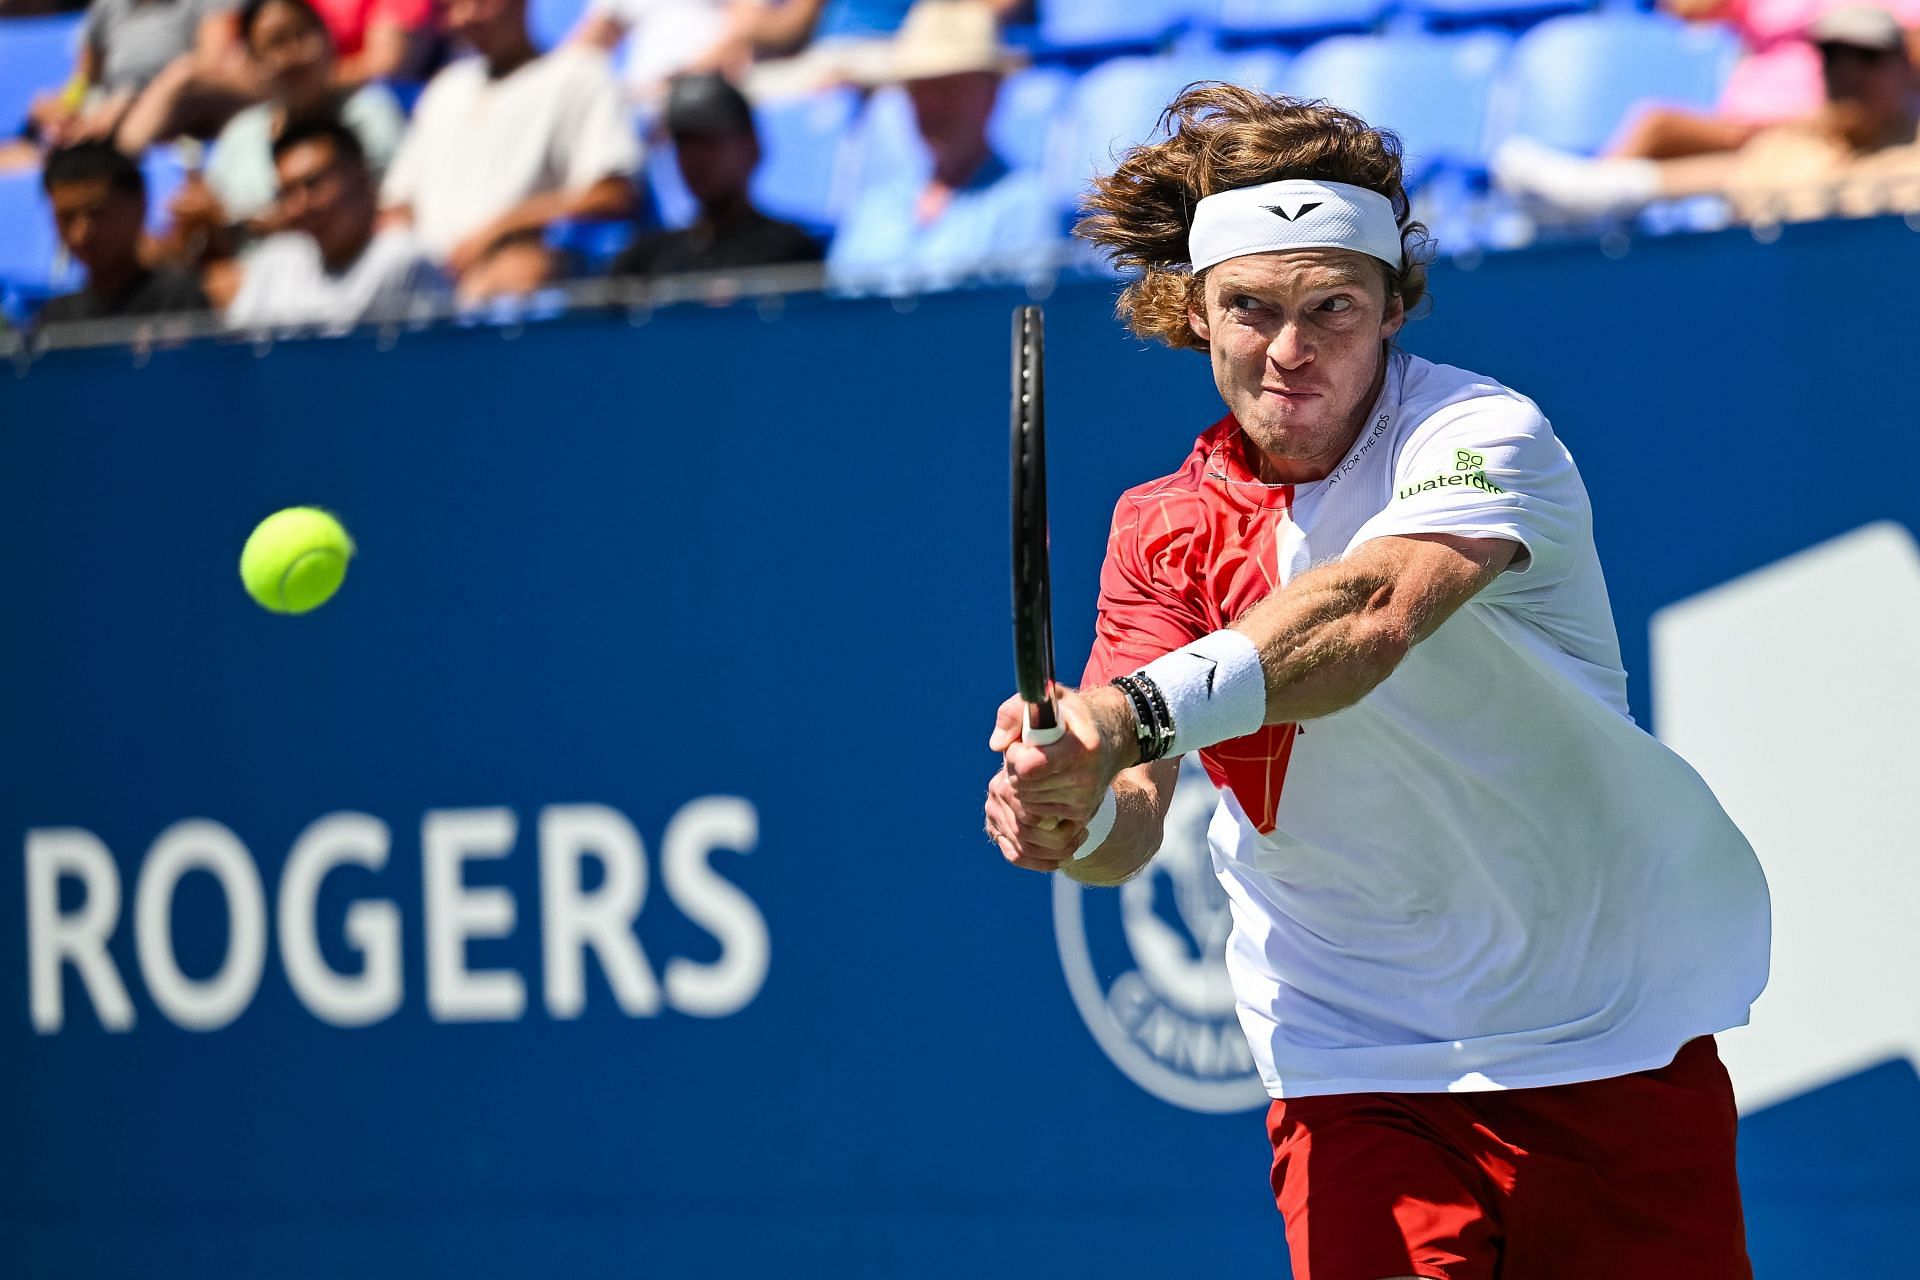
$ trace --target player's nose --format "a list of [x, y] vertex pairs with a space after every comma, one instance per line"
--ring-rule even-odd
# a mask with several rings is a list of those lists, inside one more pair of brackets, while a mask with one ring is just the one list
[[1313, 359], [1312, 347], [1301, 326], [1293, 320], [1286, 320], [1278, 328], [1267, 349], [1267, 357], [1274, 363], [1284, 369], [1295, 369]]

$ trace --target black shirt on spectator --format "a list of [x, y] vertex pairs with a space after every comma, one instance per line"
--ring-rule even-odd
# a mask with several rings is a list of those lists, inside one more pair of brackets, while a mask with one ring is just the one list
[[88, 289], [51, 299], [40, 310], [38, 319], [42, 324], [153, 316], [168, 313], [207, 310], [209, 303], [194, 275], [165, 268], [159, 271], [144, 271], [115, 297], [104, 300]]
[[750, 208], [721, 225], [701, 221], [686, 229], [644, 236], [616, 258], [611, 269], [614, 275], [654, 277], [686, 273], [709, 272], [822, 261], [823, 246], [799, 227], [772, 218]]

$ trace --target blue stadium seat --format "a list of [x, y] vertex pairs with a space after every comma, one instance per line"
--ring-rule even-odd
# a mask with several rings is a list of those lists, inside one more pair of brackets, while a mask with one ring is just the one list
[[1302, 40], [1329, 34], [1367, 31], [1378, 25], [1392, 6], [1392, 0], [1221, 0], [1215, 27], [1227, 40], [1267, 39]]
[[528, 28], [535, 45], [544, 52], [561, 44], [577, 25], [587, 7], [587, 0], [529, 0], [527, 11]]
[[[1518, 26], [1529, 24], [1554, 15], [1588, 10], [1596, 7], [1594, 0], [1404, 0], [1406, 13], [1421, 19], [1430, 27], [1437, 30], [1448, 30], [1494, 23]], [[1639, 0], [1626, 0], [1631, 5]]]
[[40, 189], [37, 172], [0, 174], [0, 308], [18, 322], [48, 296], [78, 286], [72, 271], [60, 271], [61, 256], [50, 210]]
[[148, 206], [146, 223], [148, 230], [157, 234], [165, 229], [170, 222], [168, 206], [186, 178], [187, 168], [176, 146], [151, 147], [140, 161], [147, 188]]
[[1479, 171], [1484, 165], [1491, 88], [1512, 41], [1493, 31], [1454, 36], [1412, 35], [1332, 37], [1313, 46], [1297, 57], [1286, 80], [1287, 92], [1296, 97], [1326, 100], [1358, 115], [1373, 125], [1396, 130], [1405, 146], [1408, 180], [1417, 181], [1438, 167]]
[[1085, 52], [1109, 54], [1125, 50], [1144, 50], [1152, 47], [1181, 23], [1192, 0], [1040, 0], [1038, 32], [1040, 49], [1066, 53]]
[[72, 71], [78, 46], [82, 14], [0, 20], [0, 137], [16, 134], [24, 123], [34, 95], [60, 87]]
[[1166, 104], [1190, 81], [1208, 78], [1214, 69], [1207, 61], [1190, 57], [1118, 58], [1091, 69], [1074, 86], [1061, 128], [1061, 142], [1052, 148], [1047, 162], [1049, 194], [1063, 207], [1075, 206], [1087, 181], [1097, 173], [1110, 172], [1118, 155], [1128, 147], [1149, 139]]
[[988, 131], [997, 153], [1012, 166], [1022, 168], [1040, 167], [1044, 162], [1050, 137], [1074, 84], [1073, 76], [1057, 68], [1037, 67], [1015, 72], [1004, 81]]
[[861, 186], [894, 179], [918, 179], [924, 177], [929, 167], [929, 159], [920, 141], [911, 103], [903, 87], [893, 85], [877, 89], [866, 102], [856, 129], [853, 143], [856, 157], [853, 163], [855, 181]]
[[1509, 66], [1511, 118], [1498, 127], [1498, 133], [1520, 133], [1564, 150], [1589, 153], [1602, 149], [1636, 104], [1649, 101], [1709, 108], [1714, 103], [1739, 50], [1736, 37], [1722, 29], [1685, 24], [1663, 16], [1611, 11], [1549, 19], [1517, 40]]
[[1241, 51], [1228, 56], [1207, 72], [1208, 77], [1274, 94], [1286, 93], [1287, 75], [1292, 62], [1292, 56], [1280, 49], [1268, 47]]
[[816, 233], [831, 230], [846, 196], [846, 160], [849, 154], [851, 129], [860, 99], [853, 89], [838, 89], [809, 95], [759, 102], [754, 108], [763, 149], [763, 162], [753, 181], [753, 194], [760, 207], [772, 216], [795, 222]]
[[645, 176], [658, 219], [665, 228], [676, 229], [690, 225], [698, 214], [697, 202], [685, 185], [679, 171], [673, 149], [670, 144], [662, 143], [650, 146], [645, 163]]

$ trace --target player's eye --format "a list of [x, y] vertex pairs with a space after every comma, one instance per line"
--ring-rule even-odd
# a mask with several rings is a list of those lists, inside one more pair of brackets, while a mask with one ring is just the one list
[[1263, 304], [1251, 295], [1243, 294], [1235, 294], [1230, 296], [1228, 304], [1231, 309], [1241, 311], [1255, 311], [1263, 309]]
[[1339, 314], [1350, 310], [1353, 305], [1352, 299], [1343, 295], [1337, 295], [1324, 301], [1318, 309], [1333, 314]]

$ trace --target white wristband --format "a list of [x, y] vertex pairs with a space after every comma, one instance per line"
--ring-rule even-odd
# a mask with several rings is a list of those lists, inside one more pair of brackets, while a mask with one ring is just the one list
[[1265, 724], [1267, 696], [1265, 678], [1256, 645], [1248, 637], [1229, 628], [1211, 633], [1146, 665], [1139, 671], [1160, 689], [1173, 723], [1174, 737], [1165, 757], [1175, 757], [1253, 733]]
[[1115, 793], [1110, 786], [1104, 793], [1099, 805], [1086, 826], [1086, 839], [1071, 860], [1078, 860], [1089, 855], [1102, 845], [1110, 834], [1117, 815]]

